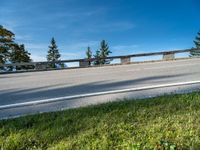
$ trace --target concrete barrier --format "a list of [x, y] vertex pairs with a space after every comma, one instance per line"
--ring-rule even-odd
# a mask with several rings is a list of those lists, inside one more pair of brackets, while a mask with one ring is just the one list
[[39, 63], [35, 64], [35, 69], [38, 70], [46, 70], [47, 68], [47, 64], [45, 63]]
[[80, 60], [79, 63], [79, 67], [83, 68], [88, 67], [89, 67], [89, 61], [87, 60]]
[[[130, 64], [132, 59], [131, 58], [141, 57], [148, 56], [154, 56], [163, 55], [163, 60], [171, 60], [175, 59], [175, 54], [179, 53], [183, 53], [190, 52], [196, 50], [200, 50], [200, 49], [186, 49], [184, 50], [178, 50], [168, 51], [156, 52], [148, 53], [136, 54], [120, 56], [113, 56], [105, 58], [107, 60], [121, 59], [120, 60], [122, 65], [123, 64]], [[23, 71], [46, 70], [51, 70], [54, 68], [50, 68], [49, 65], [52, 62], [28, 62], [30, 63], [24, 62], [26, 63], [22, 63], [4, 64], [0, 64], [0, 68], [11, 68], [15, 68], [18, 66], [35, 66], [34, 69], [25, 70], [21, 70], [19, 71]], [[78, 62], [79, 64], [79, 66], [80, 68], [87, 67], [91, 66], [92, 62], [93, 62], [98, 59], [92, 58], [90, 59], [79, 59], [67, 60], [55, 61], [54, 63], [60, 64]], [[18, 70], [14, 71], [12, 71], [11, 72], [17, 72]], [[6, 71], [4, 69], [3, 73], [5, 73]], [[0, 73], [1, 73], [1, 69], [0, 69]], [[62, 69], [64, 68], [59, 68]], [[8, 72], [10, 72], [10, 71], [7, 71]], [[189, 55], [188, 56], [189, 58]]]
[[164, 53], [163, 56], [163, 60], [171, 60], [175, 59], [175, 54], [173, 53]]
[[121, 64], [130, 64], [131, 62], [131, 57], [123, 57], [119, 58], [121, 59]]

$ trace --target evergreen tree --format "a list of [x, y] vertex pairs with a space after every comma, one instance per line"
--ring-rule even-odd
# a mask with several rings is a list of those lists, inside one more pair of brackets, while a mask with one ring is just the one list
[[[22, 45], [15, 44], [13, 47], [13, 49], [10, 55], [10, 61], [13, 63], [29, 62], [30, 62], [32, 61], [30, 57], [31, 54], [26, 50], [25, 51], [25, 47], [22, 43]], [[17, 70], [24, 69], [30, 69], [34, 67], [30, 66], [17, 66], [16, 70], [17, 68]]]
[[97, 50], [96, 53], [95, 58], [97, 59], [98, 56], [98, 60], [95, 61], [95, 64], [99, 65], [100, 64], [108, 64], [111, 62], [105, 59], [110, 55], [108, 54], [112, 53], [109, 49], [109, 47], [105, 40], [102, 40], [100, 44], [100, 50]]
[[2, 26], [0, 24], [0, 63], [3, 64], [7, 61], [8, 61], [9, 57], [11, 52], [14, 47], [15, 43], [14, 42], [14, 35], [15, 37], [14, 33], [13, 33]]
[[31, 60], [30, 55], [31, 55], [26, 49], [25, 51], [25, 47], [24, 44], [18, 45], [16, 44], [13, 49], [10, 56], [10, 61], [13, 63], [27, 62], [31, 62]]
[[89, 67], [91, 64], [92, 52], [90, 48], [91, 47], [88, 47], [86, 53], [86, 59], [88, 59]]
[[54, 38], [52, 38], [51, 41], [51, 46], [50, 44], [47, 57], [47, 61], [51, 62], [50, 67], [52, 68], [56, 68], [58, 64], [59, 66], [60, 64], [54, 62], [57, 61], [58, 61], [61, 56], [57, 47], [56, 42]]
[[194, 41], [196, 48], [200, 48], [200, 30], [197, 34], [197, 35]]
[[101, 57], [100, 52], [101, 51], [97, 50], [95, 56], [94, 54], [95, 62], [94, 60], [94, 65], [100, 65], [102, 63], [100, 61]]
[[194, 41], [195, 46], [196, 47], [191, 49], [193, 49], [190, 53], [190, 55], [191, 57], [196, 56], [200, 56], [200, 30], [197, 34], [197, 35]]
[[[14, 33], [13, 33], [2, 26], [0, 24], [0, 64], [3, 64], [7, 62], [16, 63], [25, 62], [29, 62], [31, 61], [30, 57], [30, 53], [29, 53], [25, 50], [24, 45], [18, 45], [18, 44], [14, 42]], [[25, 68], [27, 69], [31, 67], [32, 68], [34, 67], [32, 66], [20, 66], [22, 67], [17, 67], [18, 69], [21, 68]], [[11, 71], [12, 69], [12, 67], [6, 67], [9, 68]], [[0, 68], [1, 69], [6, 69], [4, 68]]]

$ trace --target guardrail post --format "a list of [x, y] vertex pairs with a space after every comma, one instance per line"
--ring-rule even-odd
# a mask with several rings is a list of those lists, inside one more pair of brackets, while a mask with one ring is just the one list
[[163, 56], [163, 60], [171, 60], [175, 59], [175, 54], [173, 53], [164, 53]]
[[89, 65], [89, 61], [87, 60], [80, 60], [79, 63], [79, 67], [88, 67]]
[[121, 64], [130, 64], [131, 60], [131, 58], [129, 57], [122, 57], [120, 58], [121, 60]]
[[47, 64], [41, 63], [36, 63], [35, 68], [35, 70], [46, 70], [47, 68]]

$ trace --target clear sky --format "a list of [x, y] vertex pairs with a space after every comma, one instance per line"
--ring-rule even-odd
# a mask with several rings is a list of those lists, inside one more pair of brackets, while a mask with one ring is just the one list
[[49, 44], [52, 37], [55, 37], [59, 49], [63, 59], [84, 58], [87, 46], [91, 47], [93, 51], [96, 51], [99, 46], [100, 41], [104, 39], [108, 42], [113, 55], [124, 55], [143, 52], [158, 51], [162, 50], [179, 49], [191, 48], [193, 45], [193, 40], [200, 28], [200, 0], [1, 0], [0, 5], [0, 24], [14, 32], [16, 35], [16, 40], [19, 44], [24, 43], [28, 51], [32, 52], [32, 57], [34, 61], [45, 60]]

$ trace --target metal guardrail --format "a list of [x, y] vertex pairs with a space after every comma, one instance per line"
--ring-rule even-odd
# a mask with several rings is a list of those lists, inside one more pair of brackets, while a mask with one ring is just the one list
[[[79, 63], [79, 67], [89, 67], [90, 65], [89, 61], [90, 62], [93, 62], [98, 59], [92, 58], [90, 59], [81, 59], [63, 60], [51, 62], [46, 62], [48, 61], [42, 62], [33, 62], [25, 63], [27, 62], [21, 63], [4, 64], [0, 64], [0, 68], [13, 68], [27, 66], [25, 67], [29, 66], [29, 69], [21, 69], [21, 71], [29, 71], [40, 70], [40, 71], [45, 70], [49, 70], [53, 69], [49, 67], [50, 64], [57, 63], [55, 64], [69, 63], [78, 62]], [[184, 53], [189, 52], [193, 50], [200, 50], [200, 49], [184, 49], [186, 50], [181, 50], [165, 51], [159, 52], [145, 53], [129, 55], [117, 56], [113, 56], [105, 58], [103, 58], [107, 60], [120, 59], [122, 65], [123, 64], [127, 64], [132, 63], [131, 60], [131, 58], [138, 57], [150, 56], [163, 55], [163, 60], [171, 60], [175, 59], [175, 54], [180, 53]], [[17, 70], [15, 71], [9, 71], [12, 72], [17, 72]], [[68, 66], [67, 68], [69, 68]], [[7, 72], [9, 72], [8, 70]]]

